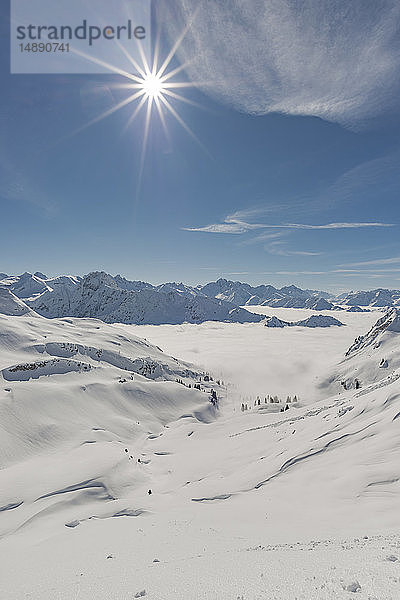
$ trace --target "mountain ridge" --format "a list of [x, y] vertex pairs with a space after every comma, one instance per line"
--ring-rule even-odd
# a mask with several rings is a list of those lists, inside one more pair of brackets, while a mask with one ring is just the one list
[[367, 291], [353, 291], [335, 297], [327, 292], [309, 289], [302, 289], [292, 284], [278, 288], [269, 284], [253, 286], [248, 283], [221, 278], [203, 285], [192, 286], [179, 282], [168, 282], [156, 285], [139, 280], [131, 281], [120, 275], [113, 276], [103, 271], [94, 271], [84, 276], [69, 276], [47, 277], [39, 271], [32, 274], [27, 272], [16, 276], [0, 274], [0, 287], [8, 289], [31, 309], [47, 317], [75, 316], [100, 318], [106, 322], [119, 322], [137, 324], [176, 324], [185, 322], [200, 323], [205, 321], [250, 322], [259, 322], [264, 318], [251, 312], [251, 306], [260, 305], [281, 308], [310, 309], [320, 311], [339, 310], [363, 311], [360, 307], [379, 308], [400, 306], [400, 291], [380, 288]]
[[91, 272], [82, 278], [57, 278], [53, 280], [42, 280], [34, 275], [27, 278], [27, 274], [0, 282], [0, 287], [7, 289], [12, 293], [20, 294], [27, 306], [39, 314], [51, 318], [57, 318], [69, 316], [81, 318], [98, 318], [107, 323], [119, 322], [130, 324], [177, 324], [185, 322], [200, 323], [206, 321], [221, 321], [245, 323], [260, 321], [264, 318], [223, 300], [209, 297], [187, 286], [182, 290], [174, 284], [166, 284], [157, 287], [143, 282], [130, 282], [118, 276], [114, 277], [104, 272]]

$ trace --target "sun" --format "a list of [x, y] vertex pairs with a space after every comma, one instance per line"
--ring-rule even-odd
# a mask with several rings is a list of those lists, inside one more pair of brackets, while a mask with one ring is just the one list
[[122, 77], [122, 82], [110, 84], [110, 88], [125, 90], [125, 97], [103, 113], [89, 121], [70, 135], [75, 134], [98, 122], [130, 104], [134, 107], [125, 124], [124, 131], [126, 131], [142, 110], [145, 111], [143, 136], [138, 178], [138, 188], [139, 190], [142, 176], [151, 120], [153, 114], [158, 114], [160, 124], [167, 138], [169, 138], [166, 119], [167, 114], [171, 115], [198, 144], [208, 154], [207, 150], [180, 115], [173, 105], [176, 101], [186, 103], [201, 108], [199, 104], [179, 93], [183, 89], [195, 87], [197, 82], [191, 81], [176, 81], [175, 76], [186, 69], [186, 63], [171, 69], [169, 69], [171, 62], [189, 27], [184, 30], [170, 50], [163, 62], [159, 61], [159, 39], [157, 39], [152, 62], [148, 61], [139, 46], [142, 65], [134, 59], [123, 46], [118, 46], [122, 52], [132, 65], [133, 72], [129, 72], [95, 57], [86, 54], [76, 49], [72, 51], [90, 61], [105, 67], [109, 72]]
[[149, 73], [143, 78], [143, 82], [140, 84], [146, 97], [154, 100], [159, 99], [162, 94], [165, 90], [162, 79], [158, 74]]

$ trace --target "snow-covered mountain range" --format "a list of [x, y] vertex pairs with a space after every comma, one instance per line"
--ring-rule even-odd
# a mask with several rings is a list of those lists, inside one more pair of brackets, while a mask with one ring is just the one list
[[353, 311], [367, 310], [359, 307], [381, 308], [400, 305], [400, 291], [379, 289], [365, 292], [352, 292], [335, 297], [326, 292], [299, 288], [293, 285], [277, 288], [271, 285], [252, 286], [246, 283], [222, 279], [195, 287], [175, 282], [154, 285], [141, 281], [129, 281], [120, 275], [112, 276], [104, 272], [92, 272], [85, 276], [63, 276], [48, 278], [41, 271], [14, 276], [0, 275], [0, 287], [8, 289], [28, 306], [40, 314], [52, 318], [68, 316], [99, 318], [106, 322], [118, 322], [136, 324], [159, 324], [200, 323], [206, 321], [220, 321], [244, 323], [261, 321], [262, 317], [251, 312], [251, 306], [261, 305], [279, 308], [313, 309], [319, 311], [345, 309]]
[[69, 277], [60, 277], [53, 279], [42, 279], [38, 274], [32, 275], [26, 273], [19, 277], [10, 277], [0, 281], [0, 286], [7, 288], [18, 297], [24, 300], [27, 305], [41, 315], [52, 318], [68, 316], [98, 318], [108, 323], [116, 322], [136, 324], [159, 324], [163, 323], [176, 324], [185, 322], [198, 323], [206, 321], [223, 321], [244, 323], [261, 321], [262, 317], [221, 299], [211, 298], [189, 286], [173, 283], [156, 286], [138, 281], [129, 281], [119, 276], [113, 277], [103, 272], [93, 272], [81, 278]]
[[377, 289], [368, 291], [353, 291], [336, 296], [324, 291], [302, 289], [292, 285], [279, 288], [269, 285], [262, 285], [253, 287], [246, 283], [232, 281], [221, 278], [216, 281], [197, 287], [205, 294], [214, 297], [224, 299], [242, 306], [263, 305], [279, 308], [307, 308], [317, 310], [333, 310], [343, 305], [347, 305], [351, 307], [363, 306], [378, 307], [387, 307], [400, 305], [400, 290]]
[[338, 296], [336, 300], [337, 302], [351, 306], [387, 307], [400, 305], [400, 290], [392, 290], [379, 288], [374, 290], [366, 291], [354, 291]]
[[329, 310], [333, 308], [333, 304], [326, 299], [333, 297], [326, 292], [311, 290], [304, 290], [293, 285], [283, 287], [279, 289], [271, 285], [262, 285], [253, 287], [246, 283], [236, 282], [221, 278], [214, 282], [211, 282], [203, 286], [197, 286], [200, 291], [208, 296], [229, 301], [241, 306], [248, 305], [265, 305], [273, 307], [290, 308], [307, 308], [319, 310]]

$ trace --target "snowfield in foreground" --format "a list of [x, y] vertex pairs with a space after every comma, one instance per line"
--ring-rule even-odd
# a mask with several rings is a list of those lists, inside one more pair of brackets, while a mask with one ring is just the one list
[[[49, 320], [32, 312], [10, 293], [0, 303], [0, 575], [2, 596], [8, 600], [132, 599], [167, 600], [321, 600], [328, 599], [397, 600], [400, 596], [400, 379], [400, 337], [397, 312], [334, 312], [345, 327], [311, 328], [298, 327], [266, 328], [263, 323], [142, 326], [107, 324], [94, 319], [61, 318]], [[289, 321], [301, 321], [314, 314], [311, 310], [273, 309], [263, 306], [251, 310]], [[287, 396], [300, 396], [300, 402], [285, 404]], [[211, 393], [219, 397], [219, 409], [210, 401]], [[245, 397], [249, 410], [240, 410]]]

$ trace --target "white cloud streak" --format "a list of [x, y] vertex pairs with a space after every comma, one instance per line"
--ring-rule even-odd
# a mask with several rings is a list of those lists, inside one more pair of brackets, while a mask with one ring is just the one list
[[284, 228], [295, 229], [308, 229], [312, 230], [325, 229], [353, 229], [369, 227], [393, 227], [395, 224], [391, 224], [379, 222], [343, 222], [341, 223], [331, 223], [320, 225], [296, 224], [290, 224], [274, 226], [271, 225], [270, 227]]
[[274, 241], [265, 245], [264, 249], [271, 254], [281, 256], [293, 256], [297, 255], [302, 256], [315, 256], [322, 254], [319, 252], [314, 252], [299, 250], [291, 250], [287, 249], [287, 245], [286, 242], [280, 241]]
[[400, 257], [392, 257], [390, 258], [380, 259], [350, 263], [340, 265], [340, 266], [347, 267], [360, 267], [365, 266], [380, 265], [395, 264], [400, 263]]
[[305, 0], [301, 2], [290, 0], [225, 0], [219, 3], [207, 0], [159, 0], [160, 22], [165, 23], [172, 42], [197, 10], [195, 20], [178, 51], [178, 55], [191, 79], [204, 91], [219, 101], [240, 111], [257, 115], [278, 112], [294, 115], [311, 115], [352, 127], [359, 126], [362, 121], [398, 106], [400, 53], [397, 32], [400, 16], [400, 3], [396, 0], [381, 0], [377, 2], [330, 0]]
[[[235, 234], [242, 234], [253, 230], [264, 229], [317, 230], [353, 229], [371, 227], [391, 227], [395, 224], [376, 222], [342, 222], [323, 224], [307, 224], [295, 223], [279, 224], [257, 223], [250, 223], [242, 219], [245, 215], [245, 211], [238, 211], [230, 215], [225, 218], [223, 223], [211, 224], [206, 226], [196, 227], [187, 227], [181, 228], [187, 231], [212, 233]], [[262, 236], [259, 236], [259, 240], [262, 241]], [[253, 211], [253, 215], [257, 214]]]

